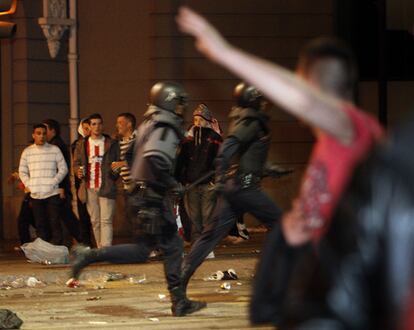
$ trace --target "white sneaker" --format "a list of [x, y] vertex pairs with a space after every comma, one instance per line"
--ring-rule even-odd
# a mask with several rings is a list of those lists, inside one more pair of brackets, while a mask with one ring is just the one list
[[154, 250], [150, 252], [152, 253], [149, 254], [149, 258], [154, 258], [158, 256], [157, 252], [158, 251]]
[[214, 251], [211, 251], [206, 257], [205, 259], [214, 259], [215, 257]]
[[245, 240], [247, 240], [251, 237], [250, 236], [245, 224], [243, 223], [237, 223], [237, 227], [239, 236]]

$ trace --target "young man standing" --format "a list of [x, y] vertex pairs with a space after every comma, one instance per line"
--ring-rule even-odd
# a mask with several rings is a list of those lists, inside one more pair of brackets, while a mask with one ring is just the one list
[[122, 180], [125, 202], [125, 214], [128, 221], [130, 222], [133, 217], [137, 214], [138, 210], [136, 204], [139, 199], [137, 187], [135, 180], [131, 176], [131, 170], [134, 154], [134, 148], [137, 134], [136, 125], [136, 119], [134, 115], [130, 113], [120, 113], [117, 118], [116, 125], [117, 133], [120, 139], [118, 142], [118, 150], [117, 161], [111, 163], [112, 172], [119, 173]]
[[[222, 139], [220, 130], [215, 122], [211, 112], [206, 105], [202, 103], [197, 106], [193, 113], [193, 124], [188, 131], [186, 139], [182, 143], [179, 156], [177, 162], [177, 174], [181, 182], [189, 185], [203, 177], [206, 178], [187, 191], [184, 197], [185, 210], [192, 224], [191, 237], [191, 243], [196, 240], [210, 221], [216, 202], [216, 194], [212, 187], [214, 180], [214, 175], [212, 174], [208, 177], [204, 177], [214, 171], [214, 164]], [[214, 254], [212, 251], [209, 256], [214, 259]]]
[[[43, 124], [34, 125], [32, 136], [34, 143], [25, 149], [21, 156], [19, 167], [19, 176], [24, 185], [30, 193], [32, 200], [32, 205], [36, 226], [37, 236], [46, 241], [50, 241], [54, 244], [58, 245], [62, 243], [62, 227], [59, 218], [60, 207], [61, 203], [59, 195], [59, 185], [67, 174], [68, 170], [65, 160], [59, 148], [46, 142], [46, 128]], [[50, 236], [49, 224], [52, 232]]]
[[131, 173], [130, 168], [133, 158], [133, 150], [137, 132], [136, 127], [136, 119], [134, 115], [130, 113], [120, 113], [117, 118], [116, 127], [119, 138], [120, 136], [119, 145], [119, 156], [118, 160], [112, 163], [111, 167], [114, 172], [119, 172], [122, 179], [124, 191], [132, 192], [135, 186], [134, 182], [131, 177]]
[[73, 208], [77, 214], [79, 222], [79, 242], [86, 246], [92, 246], [91, 241], [92, 237], [91, 232], [92, 231], [90, 217], [86, 205], [86, 192], [84, 188], [84, 182], [82, 185], [82, 179], [79, 179], [73, 169], [73, 163], [76, 146], [80, 143], [80, 141], [89, 136], [90, 132], [89, 119], [85, 118], [80, 121], [78, 128], [78, 132], [79, 136], [71, 145], [71, 163], [72, 167], [71, 180], [71, 187], [73, 198]]
[[115, 206], [116, 188], [115, 182], [116, 178], [111, 169], [111, 163], [116, 160], [116, 141], [103, 134], [103, 121], [100, 114], [93, 114], [89, 117], [90, 125], [90, 136], [81, 140], [76, 147], [74, 155], [74, 173], [81, 179], [85, 180], [86, 185], [87, 207], [91, 220], [95, 240], [98, 248], [112, 245], [113, 232], [112, 221]]

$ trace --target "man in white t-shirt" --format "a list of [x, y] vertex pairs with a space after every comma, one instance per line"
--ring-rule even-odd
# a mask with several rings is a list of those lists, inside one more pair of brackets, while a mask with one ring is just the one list
[[90, 135], [81, 141], [76, 147], [74, 155], [74, 173], [85, 182], [87, 201], [87, 209], [90, 216], [95, 240], [98, 248], [112, 245], [113, 230], [112, 221], [115, 206], [116, 188], [115, 182], [118, 175], [111, 171], [111, 163], [116, 160], [117, 150], [117, 142], [103, 133], [103, 121], [100, 114], [94, 114], [89, 117], [90, 125]]

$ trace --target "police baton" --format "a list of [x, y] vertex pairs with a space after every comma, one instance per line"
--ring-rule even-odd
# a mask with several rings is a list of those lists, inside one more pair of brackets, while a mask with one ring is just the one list
[[203, 181], [211, 177], [215, 174], [215, 170], [212, 170], [201, 177], [197, 179], [197, 180], [190, 184], [184, 187], [184, 191], [186, 192], [194, 187]]

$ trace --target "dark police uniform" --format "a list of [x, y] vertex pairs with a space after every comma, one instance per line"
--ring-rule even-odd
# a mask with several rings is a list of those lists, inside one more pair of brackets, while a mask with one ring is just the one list
[[172, 191], [178, 192], [180, 186], [172, 175], [178, 146], [183, 136], [181, 111], [185, 104], [185, 93], [180, 85], [172, 82], [155, 84], [151, 90], [151, 104], [144, 116], [144, 121], [138, 129], [135, 145], [135, 158], [131, 170], [131, 176], [137, 183], [136, 206], [139, 211], [137, 215], [133, 220], [136, 244], [126, 244], [91, 250], [83, 253], [76, 260], [72, 268], [72, 278], [77, 278], [82, 268], [91, 263], [99, 261], [107, 261], [117, 263], [136, 263], [145, 262], [153, 248], [160, 248], [164, 253], [164, 269], [172, 301], [172, 311], [174, 316], [183, 316], [205, 307], [205, 303], [188, 300], [181, 286], [180, 274], [183, 250], [183, 244], [181, 239], [178, 235], [176, 222], [169, 199], [168, 193]]
[[182, 276], [184, 285], [188, 283], [189, 279], [205, 258], [226, 235], [234, 225], [237, 218], [245, 213], [250, 213], [270, 228], [281, 217], [281, 211], [269, 197], [261, 190], [260, 183], [264, 170], [270, 143], [269, 129], [267, 125], [268, 117], [261, 110], [263, 99], [254, 87], [239, 83], [235, 91], [238, 107], [234, 108], [229, 116], [231, 121], [228, 136], [223, 143], [217, 159], [216, 182], [217, 188], [220, 192], [212, 221], [204, 230], [202, 234], [192, 247], [183, 264]]

